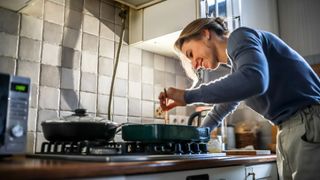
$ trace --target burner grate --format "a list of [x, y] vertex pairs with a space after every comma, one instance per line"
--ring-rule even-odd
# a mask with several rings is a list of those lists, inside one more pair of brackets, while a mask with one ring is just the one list
[[177, 154], [205, 154], [208, 152], [206, 143], [198, 143], [194, 142], [190, 143], [176, 143], [178, 142], [160, 143], [124, 142], [118, 142], [90, 141], [82, 141], [78, 142], [42, 142], [40, 154], [59, 154], [82, 155], [142, 155], [154, 155]]

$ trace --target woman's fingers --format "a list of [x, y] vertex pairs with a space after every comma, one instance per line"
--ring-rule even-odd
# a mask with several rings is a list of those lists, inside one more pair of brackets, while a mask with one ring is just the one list
[[177, 105], [177, 104], [174, 100], [174, 102], [167, 104], [166, 109], [168, 111], [178, 106]]

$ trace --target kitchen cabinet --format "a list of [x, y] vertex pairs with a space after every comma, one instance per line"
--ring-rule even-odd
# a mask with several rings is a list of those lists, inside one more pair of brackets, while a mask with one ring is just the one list
[[[158, 4], [139, 10], [130, 9], [129, 16], [129, 44], [133, 45], [139, 48], [159, 54], [171, 57], [176, 57], [173, 51], [173, 46], [175, 41], [184, 27], [192, 21], [198, 18], [206, 16], [206, 6], [205, 2], [208, 2], [208, 16], [227, 16], [228, 26], [231, 27], [234, 22], [232, 17], [239, 16], [240, 11], [239, 8], [239, 0], [184, 0], [183, 2], [179, 0], [167, 0]], [[214, 6], [214, 2], [218, 2], [219, 6]]]
[[245, 169], [245, 179], [248, 180], [261, 179], [270, 180], [274, 180], [278, 179], [278, 176], [276, 163], [267, 163], [263, 164], [254, 165], [246, 166]]
[[269, 31], [277, 35], [279, 35], [278, 19], [277, 0], [241, 0], [241, 26], [243, 26], [264, 30]]
[[297, 0], [278, 0], [279, 8], [279, 14], [280, 34], [281, 38], [287, 43], [294, 49], [307, 59], [312, 56], [314, 57], [316, 62], [312, 62], [311, 64], [315, 64], [320, 63], [320, 48], [319, 44], [320, 38], [320, 26], [319, 22], [320, 12], [319, 10], [320, 6], [320, 1], [316, 0], [305, 1]]
[[276, 163], [265, 163], [261, 164], [246, 166], [235, 166], [215, 168], [210, 168], [204, 169], [183, 171], [171, 172], [159, 173], [139, 175], [123, 176], [119, 176], [104, 178], [95, 178], [91, 180], [150, 180], [148, 179], [157, 180], [175, 180], [179, 179], [184, 180], [195, 180], [199, 179], [204, 180], [232, 180], [236, 179], [241, 180], [261, 179], [270, 180], [277, 180], [278, 178]]
[[173, 45], [180, 32], [188, 23], [197, 18], [198, 11], [197, 4], [198, 0], [184, 0], [183, 3], [178, 0], [168, 0], [149, 7], [139, 10], [130, 9], [129, 16], [129, 44], [134, 44], [136, 47], [160, 54], [173, 57], [175, 56], [172, 50]]
[[239, 177], [245, 177], [245, 172], [243, 166], [232, 166], [230, 167], [224, 167], [218, 168], [204, 169], [196, 170], [182, 171], [172, 172], [162, 173], [148, 174], [142, 175], [124, 176], [112, 177], [108, 178], [104, 178], [94, 179], [97, 180], [151, 180], [149, 179], [156, 180], [199, 180], [197, 179], [206, 180], [225, 180], [229, 179], [231, 180], [235, 179], [239, 179]]

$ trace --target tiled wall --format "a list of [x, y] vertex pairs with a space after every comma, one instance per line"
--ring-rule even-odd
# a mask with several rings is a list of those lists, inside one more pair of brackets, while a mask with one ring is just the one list
[[[41, 122], [48, 119], [54, 119], [60, 116], [70, 115], [72, 110], [79, 108], [86, 108], [90, 115], [107, 116], [109, 92], [115, 56], [117, 50], [121, 25], [121, 20], [118, 16], [120, 9], [110, 0], [38, 0], [34, 5], [28, 7], [19, 13], [0, 8], [0, 72], [30, 77], [32, 81], [32, 89], [28, 123], [28, 151], [33, 152], [44, 139], [41, 126]], [[164, 87], [175, 86], [181, 88], [187, 87], [188, 81], [178, 61], [174, 59], [151, 53], [128, 45], [128, 33], [126, 33], [123, 44], [115, 84], [113, 107], [113, 121], [119, 122], [152, 123], [163, 123], [163, 119], [154, 117], [154, 110], [158, 105], [157, 95]], [[177, 108], [169, 113], [180, 115], [187, 115], [187, 108]], [[128, 31], [128, 24], [126, 30]]]

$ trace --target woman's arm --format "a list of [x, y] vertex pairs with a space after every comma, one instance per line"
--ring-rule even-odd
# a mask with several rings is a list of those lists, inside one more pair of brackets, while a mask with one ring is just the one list
[[210, 112], [208, 112], [208, 113], [202, 122], [201, 127], [209, 127], [211, 131], [217, 127], [218, 127], [221, 122], [226, 116], [234, 111], [239, 104], [239, 102], [230, 102], [232, 103], [228, 103], [218, 104], [214, 105]]

